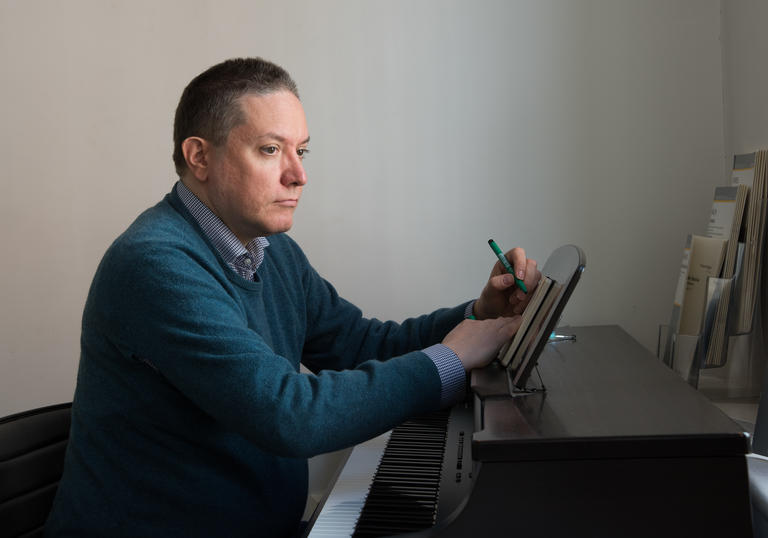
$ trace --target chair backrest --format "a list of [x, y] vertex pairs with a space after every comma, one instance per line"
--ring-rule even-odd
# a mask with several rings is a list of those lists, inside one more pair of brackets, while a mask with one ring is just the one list
[[71, 419], [71, 402], [32, 410], [0, 418], [0, 538], [23, 536], [28, 537], [41, 536], [62, 472]]

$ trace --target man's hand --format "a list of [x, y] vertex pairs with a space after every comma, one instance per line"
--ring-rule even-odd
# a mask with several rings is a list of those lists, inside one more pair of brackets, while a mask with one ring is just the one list
[[476, 318], [480, 320], [494, 318], [501, 316], [510, 317], [522, 313], [529, 300], [532, 293], [541, 278], [541, 274], [537, 267], [537, 261], [526, 258], [525, 251], [518, 247], [508, 251], [505, 255], [514, 268], [517, 277], [523, 281], [528, 291], [527, 295], [515, 285], [515, 281], [512, 275], [507, 272], [498, 260], [492, 270], [488, 281], [479, 298], [475, 303], [473, 312]]
[[514, 336], [521, 323], [521, 316], [517, 315], [511, 318], [502, 317], [486, 320], [464, 320], [446, 335], [442, 343], [456, 353], [463, 365], [466, 371], [482, 367], [490, 363], [496, 356], [502, 345]]

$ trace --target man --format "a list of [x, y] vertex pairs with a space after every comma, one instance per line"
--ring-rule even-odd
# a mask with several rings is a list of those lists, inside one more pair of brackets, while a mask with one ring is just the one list
[[[50, 535], [97, 536], [288, 536], [296, 532], [307, 496], [307, 457], [350, 446], [384, 432], [409, 417], [455, 403], [463, 394], [466, 371], [487, 364], [517, 329], [526, 298], [498, 263], [478, 300], [399, 323], [367, 320], [312, 269], [299, 247], [286, 235], [307, 178], [302, 164], [310, 137], [295, 84], [282, 68], [260, 59], [236, 59], [214, 66], [194, 79], [185, 90], [176, 111], [174, 161], [181, 179], [161, 203], [143, 213], [109, 248], [97, 271], [84, 310], [81, 355], [65, 469], [46, 531]], [[533, 287], [540, 276], [535, 264], [518, 248], [508, 254], [527, 286]], [[314, 374], [299, 373], [300, 361]], [[461, 321], [473, 314], [478, 320]]]

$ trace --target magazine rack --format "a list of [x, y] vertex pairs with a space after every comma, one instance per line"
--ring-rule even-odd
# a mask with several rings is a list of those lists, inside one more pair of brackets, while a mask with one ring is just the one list
[[[744, 285], [739, 266], [733, 279], [708, 278], [703, 328], [700, 335], [682, 335], [673, 333], [668, 325], [660, 326], [657, 354], [667, 365], [687, 380], [689, 384], [715, 399], [736, 398], [753, 398], [759, 396], [763, 385], [763, 375], [766, 359], [764, 316], [763, 308], [766, 303], [762, 295], [766, 288], [766, 266], [763, 262], [758, 285], [751, 330], [745, 333], [736, 332], [739, 307], [740, 288]], [[731, 280], [731, 293], [725, 332], [726, 336], [722, 344], [720, 365], [708, 367], [706, 359], [709, 347], [716, 344], [711, 341], [712, 329], [721, 292], [728, 280]]]

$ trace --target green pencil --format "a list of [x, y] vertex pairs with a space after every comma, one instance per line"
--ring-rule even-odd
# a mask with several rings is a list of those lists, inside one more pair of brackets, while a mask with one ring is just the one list
[[493, 251], [509, 274], [512, 274], [515, 280], [516, 284], [524, 293], [528, 293], [527, 289], [523, 281], [521, 280], [515, 275], [514, 270], [505, 256], [493, 239], [489, 239], [488, 243]]

